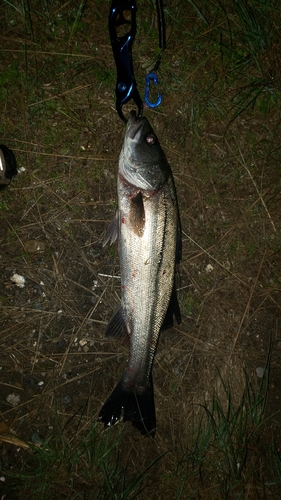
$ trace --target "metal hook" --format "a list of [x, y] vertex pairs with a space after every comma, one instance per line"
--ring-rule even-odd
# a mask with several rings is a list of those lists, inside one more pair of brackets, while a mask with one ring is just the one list
[[145, 102], [149, 107], [154, 108], [158, 106], [159, 106], [162, 101], [162, 95], [158, 93], [158, 97], [156, 102], [155, 103], [151, 103], [149, 100], [149, 93], [150, 81], [152, 80], [154, 84], [158, 85], [158, 79], [157, 75], [153, 72], [150, 72], [148, 75], [147, 73], [146, 80], [145, 96], [144, 98]]

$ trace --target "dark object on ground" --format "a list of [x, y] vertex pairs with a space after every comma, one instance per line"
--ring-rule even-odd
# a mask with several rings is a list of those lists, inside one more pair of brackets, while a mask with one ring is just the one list
[[9, 184], [14, 176], [17, 174], [17, 165], [15, 156], [12, 150], [6, 146], [0, 143], [0, 189]]

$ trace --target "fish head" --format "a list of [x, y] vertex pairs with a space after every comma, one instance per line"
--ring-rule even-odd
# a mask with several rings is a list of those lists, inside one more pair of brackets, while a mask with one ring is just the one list
[[142, 190], [151, 192], [159, 190], [166, 181], [171, 173], [169, 165], [156, 135], [148, 120], [144, 117], [138, 118], [135, 111], [131, 111], [127, 126], [122, 150], [120, 156], [119, 167], [119, 171], [126, 181], [138, 188]]

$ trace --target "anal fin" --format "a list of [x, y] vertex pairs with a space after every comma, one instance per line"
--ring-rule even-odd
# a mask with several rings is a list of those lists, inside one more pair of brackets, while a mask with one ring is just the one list
[[105, 332], [105, 336], [108, 338], [112, 337], [113, 338], [124, 338], [129, 335], [128, 334], [127, 328], [122, 314], [122, 309], [120, 306], [118, 309], [111, 318], [108, 324], [107, 325]]

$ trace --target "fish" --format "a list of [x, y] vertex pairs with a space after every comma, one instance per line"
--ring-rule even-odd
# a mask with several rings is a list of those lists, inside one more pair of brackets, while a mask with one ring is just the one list
[[119, 159], [117, 187], [118, 197], [118, 208], [105, 236], [104, 244], [111, 243], [118, 239], [118, 249], [121, 279], [121, 305], [108, 323], [105, 334], [108, 338], [128, 338], [130, 347], [128, 364], [120, 380], [104, 404], [98, 416], [98, 421], [103, 422], [105, 427], [111, 427], [123, 416], [124, 421], [131, 421], [132, 425], [144, 435], [154, 437], [156, 430], [156, 420], [152, 373], [152, 367], [160, 332], [172, 326], [174, 317], [180, 324], [181, 315], [176, 292], [175, 277], [176, 268], [181, 259], [182, 248], [180, 218], [176, 190], [171, 168], [157, 137], [146, 117], [137, 117], [135, 111], [131, 111], [127, 125], [123, 145]]

